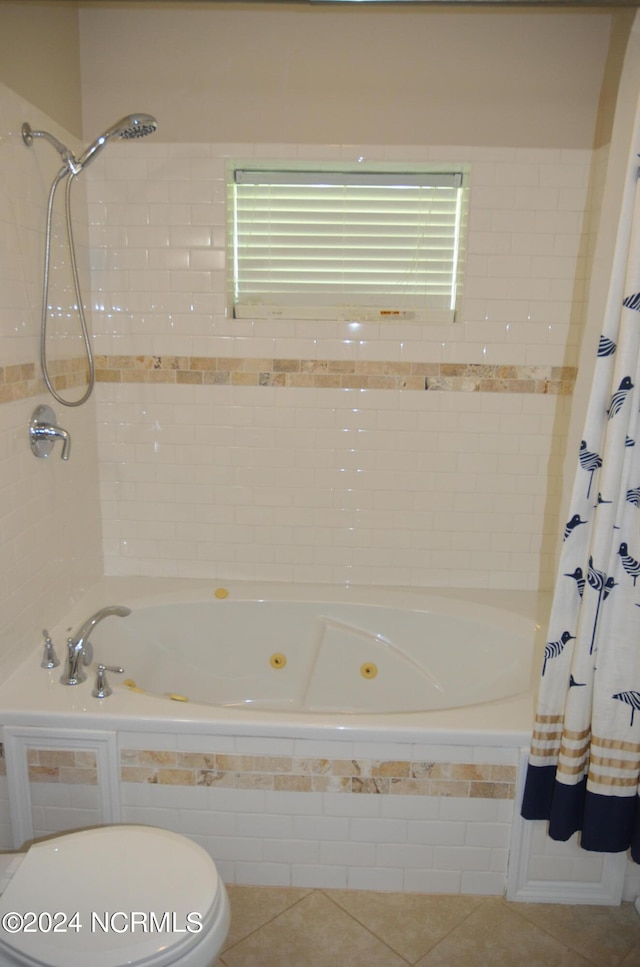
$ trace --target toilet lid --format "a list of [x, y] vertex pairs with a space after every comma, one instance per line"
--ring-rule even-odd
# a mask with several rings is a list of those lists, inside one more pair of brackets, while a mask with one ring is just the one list
[[161, 967], [172, 962], [202, 939], [220, 901], [221, 885], [214, 863], [204, 849], [186, 838], [172, 832], [151, 827], [125, 825], [104, 827], [64, 835], [32, 845], [0, 899], [0, 947], [13, 949], [18, 963], [65, 967]]

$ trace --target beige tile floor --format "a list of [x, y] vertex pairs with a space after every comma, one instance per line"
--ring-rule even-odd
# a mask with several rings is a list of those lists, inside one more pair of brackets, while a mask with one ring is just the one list
[[492, 897], [398, 894], [351, 891], [229, 886], [233, 922], [225, 946], [215, 967], [422, 967], [594, 967], [640, 967], [640, 917], [630, 902], [619, 907], [519, 904]]

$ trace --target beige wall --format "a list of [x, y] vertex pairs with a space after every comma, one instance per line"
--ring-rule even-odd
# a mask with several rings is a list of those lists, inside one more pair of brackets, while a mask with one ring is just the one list
[[77, 3], [62, 0], [39, 2], [35, 0], [18, 0], [11, 2], [0, 0], [0, 81], [36, 106], [76, 136], [81, 134], [80, 56]]
[[455, 145], [582, 148], [592, 146], [613, 13], [605, 9], [583, 10], [458, 9], [425, 7], [315, 6], [308, 3], [80, 3], [83, 102], [86, 138], [121, 115], [138, 109], [158, 114], [163, 141], [204, 142], [240, 141], [372, 144], [451, 144]]
[[609, 143], [611, 139], [617, 100], [619, 95], [619, 87], [631, 34], [636, 16], [636, 9], [616, 9], [613, 14], [610, 34], [609, 49], [604, 71], [594, 143], [594, 147], [600, 147]]

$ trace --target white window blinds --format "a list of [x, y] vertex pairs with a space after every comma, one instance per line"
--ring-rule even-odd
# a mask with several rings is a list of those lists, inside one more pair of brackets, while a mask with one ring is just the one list
[[276, 315], [309, 318], [407, 317], [452, 321], [460, 285], [463, 218], [463, 175], [459, 172], [407, 173], [403, 172], [243, 170], [235, 169], [232, 189], [233, 215], [234, 312], [237, 317]]

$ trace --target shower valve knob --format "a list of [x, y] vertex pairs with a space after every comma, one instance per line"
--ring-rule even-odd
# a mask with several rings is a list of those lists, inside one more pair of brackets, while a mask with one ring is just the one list
[[67, 461], [70, 453], [71, 439], [67, 431], [56, 425], [54, 411], [48, 405], [39, 405], [34, 411], [29, 426], [30, 443], [33, 454], [40, 459], [48, 457], [56, 440], [62, 440], [63, 444], [60, 458]]

